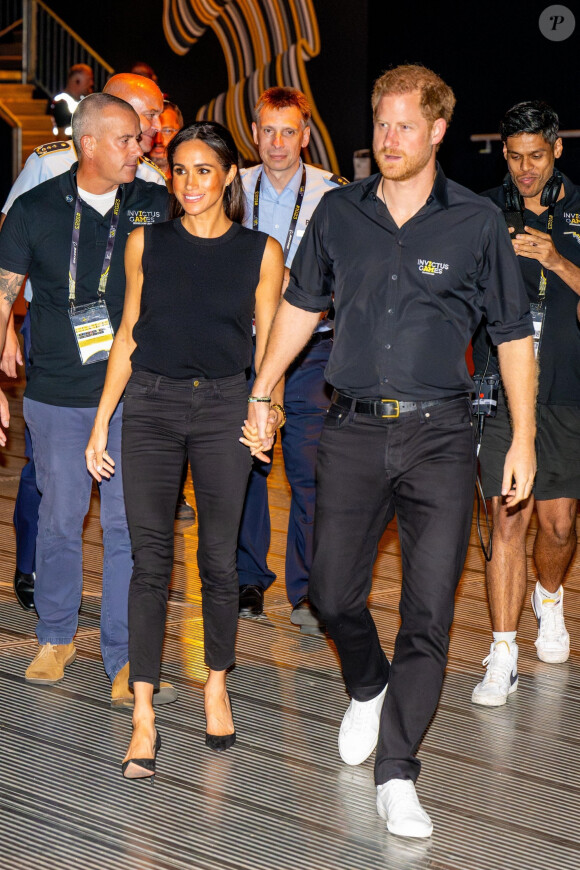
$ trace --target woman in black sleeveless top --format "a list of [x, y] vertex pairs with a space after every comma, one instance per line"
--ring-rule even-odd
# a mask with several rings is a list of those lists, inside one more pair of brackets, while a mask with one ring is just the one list
[[[109, 420], [124, 391], [122, 462], [125, 500], [135, 565], [129, 592], [129, 642], [130, 682], [134, 691], [133, 735], [122, 769], [126, 779], [153, 778], [160, 741], [153, 710], [153, 693], [158, 686], [168, 590], [173, 563], [173, 521], [184, 459], [189, 458], [198, 510], [198, 566], [201, 579], [205, 661], [209, 671], [204, 693], [207, 726], [206, 743], [217, 751], [229, 748], [236, 741], [225, 671], [234, 663], [239, 589], [236, 568], [237, 535], [253, 453], [260, 455], [260, 444], [250, 430], [240, 439], [240, 426], [246, 415], [248, 393], [246, 375], [252, 357], [252, 318], [255, 312], [257, 362], [262, 358], [268, 331], [279, 300], [283, 273], [282, 251], [277, 241], [243, 227], [244, 195], [237, 169], [237, 151], [229, 131], [214, 122], [198, 122], [180, 130], [167, 152], [182, 217], [169, 222], [138, 228], [128, 238], [125, 258], [127, 281], [123, 318], [111, 350], [104, 389], [86, 455], [88, 469], [98, 481], [114, 472], [114, 463], [106, 451]], [[271, 419], [273, 428], [282, 422], [274, 409]], [[281, 386], [273, 402], [281, 400]]]

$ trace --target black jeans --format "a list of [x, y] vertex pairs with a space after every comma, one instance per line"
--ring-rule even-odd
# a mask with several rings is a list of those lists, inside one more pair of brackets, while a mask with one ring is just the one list
[[234, 663], [239, 592], [235, 558], [238, 530], [251, 462], [250, 450], [239, 443], [240, 427], [247, 413], [247, 384], [245, 374], [214, 380], [175, 380], [143, 372], [135, 372], [127, 385], [124, 402], [122, 448], [124, 493], [134, 559], [134, 565], [129, 594], [129, 643], [130, 681], [148, 682], [158, 686], [168, 593], [174, 554], [174, 519], [184, 460], [189, 458], [198, 511], [198, 565], [202, 588], [205, 662], [210, 669], [224, 670]]
[[[397, 421], [389, 423], [330, 406], [318, 451], [314, 562], [310, 579], [310, 596], [337, 647], [347, 688], [352, 697], [362, 702], [373, 698], [389, 683], [383, 710], [375, 767], [376, 784], [381, 784], [392, 778], [417, 779], [421, 763], [413, 756], [438, 702], [446, 663], [456, 587], [462, 571], [470, 533], [475, 479], [475, 441], [469, 400], [461, 399], [401, 416]], [[402, 560], [401, 622], [390, 667], [366, 602], [371, 590], [373, 568], [381, 535], [396, 512]]]

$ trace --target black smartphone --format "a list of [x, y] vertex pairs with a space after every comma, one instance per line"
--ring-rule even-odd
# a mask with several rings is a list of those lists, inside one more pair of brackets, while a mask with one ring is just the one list
[[512, 210], [508, 211], [506, 209], [503, 213], [508, 229], [513, 226], [514, 232], [510, 234], [513, 239], [518, 234], [525, 234], [525, 226], [522, 213], [518, 210]]

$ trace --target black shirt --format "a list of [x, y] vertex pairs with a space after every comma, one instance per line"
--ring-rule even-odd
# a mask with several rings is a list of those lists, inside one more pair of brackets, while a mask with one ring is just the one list
[[[36, 401], [68, 407], [92, 407], [98, 405], [106, 371], [106, 361], [82, 366], [69, 316], [68, 282], [71, 242], [76, 196], [76, 163], [70, 171], [46, 181], [19, 197], [11, 207], [0, 234], [0, 268], [20, 274], [29, 273], [34, 293], [31, 305], [31, 364], [25, 396]], [[105, 299], [114, 331], [118, 328], [121, 319], [125, 289], [124, 250], [128, 234], [136, 226], [166, 219], [168, 192], [160, 185], [136, 179], [123, 187], [119, 221], [106, 289]], [[104, 217], [85, 202], [82, 209], [75, 304], [80, 305], [97, 300], [97, 293], [111, 220], [111, 210]]]
[[439, 168], [430, 197], [418, 213], [399, 229], [377, 194], [380, 175], [327, 193], [318, 205], [295, 257], [285, 300], [307, 311], [322, 311], [329, 307], [333, 293], [336, 312], [334, 345], [326, 371], [326, 379], [339, 390], [358, 398], [393, 398], [401, 400], [430, 400], [473, 390], [465, 359], [466, 348], [483, 314], [487, 317], [489, 332], [495, 344], [533, 334], [525, 290], [503, 217], [494, 205], [453, 182]]
[[[544, 304], [545, 312], [539, 355], [539, 379], [538, 402], [542, 404], [580, 406], [580, 331], [576, 312], [579, 296], [554, 272], [543, 269], [547, 281]], [[576, 266], [580, 266], [580, 189], [563, 176], [565, 196], [555, 204], [552, 238], [559, 253]], [[538, 303], [542, 267], [538, 261], [523, 257], [517, 257], [530, 303]], [[483, 371], [487, 365], [488, 373], [497, 372], [497, 355], [495, 349], [490, 349], [490, 344], [484, 332], [479, 330], [474, 340], [474, 363], [477, 371]], [[525, 225], [547, 233], [548, 209], [538, 215], [526, 209], [524, 213]], [[483, 193], [503, 209], [505, 205], [505, 189], [501, 186]]]
[[252, 231], [235, 223], [219, 238], [200, 238], [189, 233], [178, 219], [173, 221], [146, 228], [143, 258], [143, 280], [140, 315], [132, 333], [137, 345], [131, 357], [133, 370], [145, 370], [176, 379], [200, 376], [206, 378], [221, 378], [239, 374], [250, 367], [252, 355], [252, 320], [263, 255], [268, 238], [265, 233]]

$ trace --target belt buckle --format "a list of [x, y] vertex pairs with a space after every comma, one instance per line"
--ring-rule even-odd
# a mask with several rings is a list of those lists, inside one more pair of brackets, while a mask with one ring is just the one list
[[396, 404], [396, 413], [392, 414], [381, 414], [381, 418], [385, 418], [394, 419], [398, 418], [400, 414], [399, 405], [399, 401], [390, 399], [382, 399], [381, 404]]

